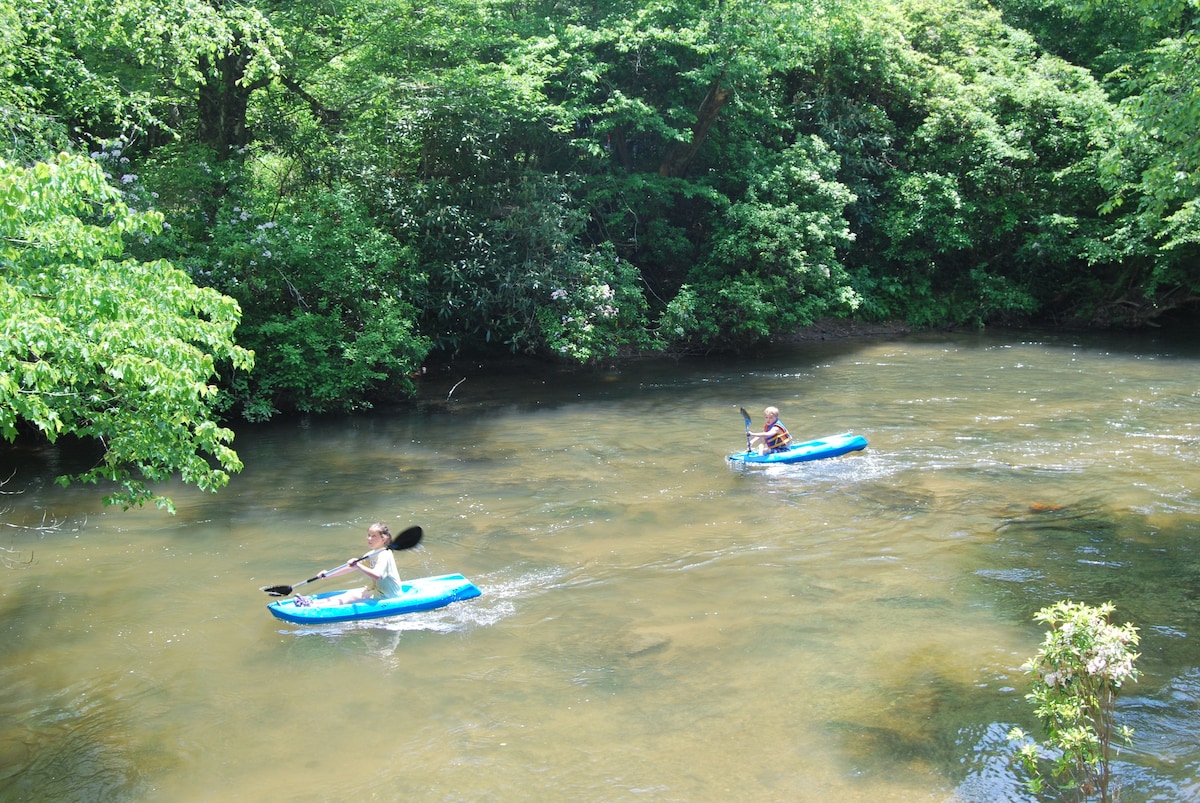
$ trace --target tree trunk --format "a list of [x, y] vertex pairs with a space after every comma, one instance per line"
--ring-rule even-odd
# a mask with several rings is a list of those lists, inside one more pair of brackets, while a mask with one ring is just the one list
[[212, 148], [218, 160], [227, 160], [250, 141], [246, 120], [249, 96], [259, 86], [243, 84], [250, 51], [238, 41], [229, 51], [214, 59], [203, 57], [199, 63], [200, 71], [207, 76], [206, 82], [200, 87], [198, 97], [198, 141]]
[[697, 118], [692, 130], [692, 137], [690, 143], [673, 143], [659, 166], [658, 176], [668, 178], [681, 178], [686, 176], [693, 159], [706, 140], [708, 135], [731, 91], [720, 84], [723, 78], [723, 72], [713, 82], [697, 113]]

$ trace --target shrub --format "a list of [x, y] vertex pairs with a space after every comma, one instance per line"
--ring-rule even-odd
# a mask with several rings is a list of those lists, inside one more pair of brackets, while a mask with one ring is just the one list
[[[1139, 639], [1137, 629], [1130, 624], [1115, 627], [1108, 619], [1114, 608], [1111, 602], [1096, 607], [1064, 600], [1040, 610], [1033, 618], [1051, 625], [1039, 652], [1022, 667], [1035, 675], [1033, 691], [1025, 697], [1032, 702], [1049, 739], [1039, 745], [1018, 727], [1009, 732], [1009, 740], [1020, 743], [1019, 759], [1030, 776], [1026, 783], [1035, 796], [1051, 789], [1067, 800], [1112, 800], [1110, 761], [1114, 734], [1127, 744], [1133, 739], [1129, 727], [1117, 727], [1114, 720], [1116, 695], [1126, 680], [1136, 681], [1138, 673], [1134, 666]], [[1051, 786], [1047, 788], [1047, 769]]]

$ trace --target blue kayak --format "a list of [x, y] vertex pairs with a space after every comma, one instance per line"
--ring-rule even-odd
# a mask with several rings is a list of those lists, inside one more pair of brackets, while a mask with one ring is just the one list
[[267, 608], [277, 619], [300, 624], [320, 624], [372, 619], [435, 609], [446, 606], [453, 602], [481, 596], [480, 590], [460, 573], [402, 581], [402, 594], [395, 597], [368, 600], [344, 605], [320, 605], [321, 600], [343, 592], [331, 591], [311, 596], [314, 605], [301, 607], [291, 598], [270, 603]]
[[761, 455], [753, 451], [729, 455], [728, 460], [733, 463], [756, 465], [791, 464], [830, 458], [865, 449], [869, 442], [863, 437], [849, 432], [824, 438], [800, 443], [793, 443], [785, 450]]

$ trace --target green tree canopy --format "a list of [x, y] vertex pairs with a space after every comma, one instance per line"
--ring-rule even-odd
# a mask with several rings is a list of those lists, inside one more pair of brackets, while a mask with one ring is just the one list
[[295, 0], [188, 0], [0, 2], [0, 105], [10, 157], [23, 164], [58, 148], [100, 152], [132, 208], [162, 212], [166, 235], [126, 242], [145, 264], [168, 258], [196, 283], [239, 301], [244, 313], [238, 336], [259, 355], [255, 371], [221, 375], [222, 405], [256, 421], [286, 411], [348, 411], [412, 389], [405, 377], [425, 362], [514, 351], [584, 363], [643, 349], [743, 349], [828, 314], [905, 320], [919, 326], [1052, 322], [1091, 325], [1152, 325], [1169, 310], [1194, 310], [1200, 302], [1200, 154], [1197, 144], [1197, 0], [888, 0], [554, 0]]
[[151, 499], [168, 508], [170, 501], [153, 493], [146, 483], [161, 482], [178, 473], [184, 481], [209, 491], [223, 487], [242, 464], [230, 445], [234, 434], [216, 423], [212, 412], [218, 389], [211, 383], [219, 361], [239, 371], [252, 368], [253, 354], [233, 344], [233, 334], [241, 313], [236, 303], [212, 290], [199, 288], [164, 259], [145, 262], [125, 258], [124, 238], [153, 235], [161, 226], [161, 215], [131, 211], [96, 163], [84, 157], [66, 155], [25, 168], [0, 159], [0, 435], [11, 442], [22, 426], [33, 426], [52, 442], [67, 433], [98, 442], [105, 451], [101, 463], [72, 479], [88, 482], [107, 480], [117, 485], [107, 501], [137, 506]]

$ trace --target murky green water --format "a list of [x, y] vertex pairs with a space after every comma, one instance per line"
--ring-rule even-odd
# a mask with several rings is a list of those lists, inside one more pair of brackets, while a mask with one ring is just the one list
[[[57, 489], [49, 480], [80, 456], [4, 452], [3, 547], [10, 549], [0, 600], [0, 798], [7, 800], [501, 800], [988, 801], [1021, 799], [1004, 735], [1014, 723], [1033, 729], [1021, 665], [1042, 640], [1032, 612], [1060, 598], [1106, 602], [1143, 630], [1142, 680], [1122, 696], [1120, 715], [1138, 734], [1118, 766], [1125, 801], [1200, 798], [1200, 647], [1200, 554], [1200, 351], [1152, 341], [1002, 334], [807, 344], [744, 362], [661, 362], [592, 377], [467, 374], [426, 380], [419, 410], [241, 430], [236, 445], [247, 469], [216, 497], [172, 487], [179, 512], [103, 510], [96, 488]], [[397, 555], [406, 576], [464, 572], [484, 590], [482, 598], [398, 620], [305, 629], [270, 618], [260, 586], [297, 582], [364, 552], [363, 531], [374, 520], [426, 529], [422, 548]], [[733, 470], [723, 457], [745, 447], [741, 405], [759, 421], [768, 403], [801, 438], [856, 430], [872, 444], [860, 455], [785, 468]]]

